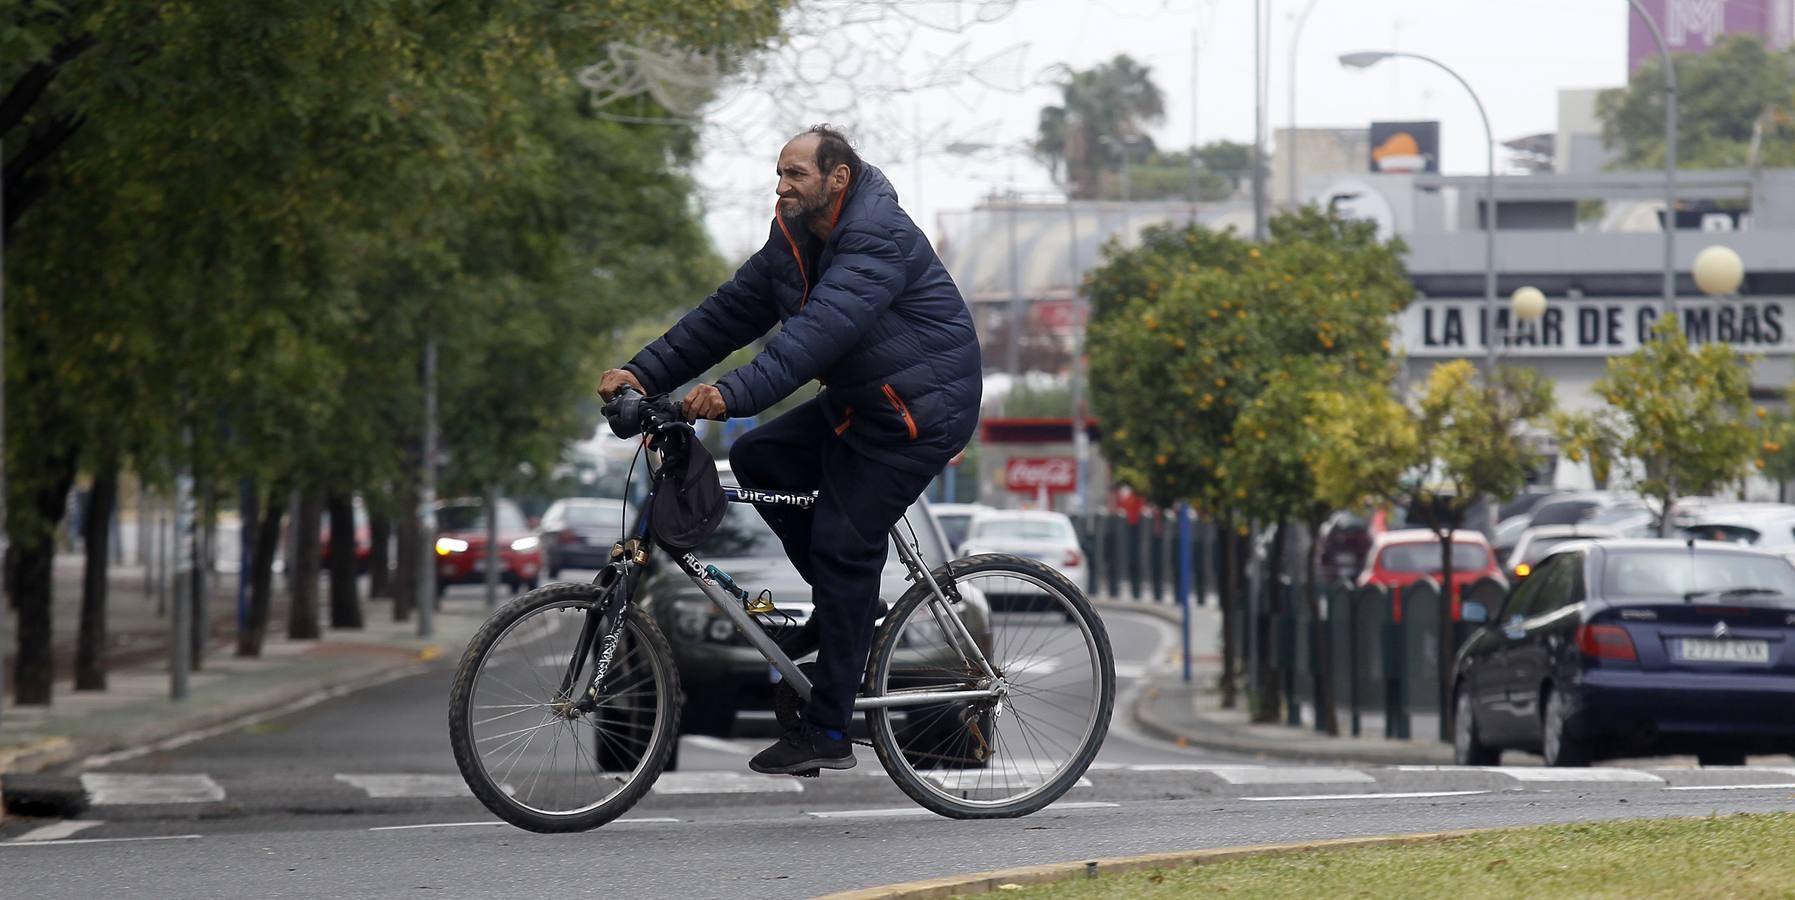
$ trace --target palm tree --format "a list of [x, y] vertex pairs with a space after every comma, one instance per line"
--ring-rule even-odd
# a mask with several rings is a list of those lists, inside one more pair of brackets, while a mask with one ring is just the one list
[[1120, 54], [1111, 61], [1084, 71], [1074, 71], [1060, 84], [1063, 104], [1042, 108], [1034, 147], [1036, 156], [1048, 164], [1057, 182], [1070, 184], [1070, 193], [1076, 200], [1097, 197], [1101, 172], [1119, 167], [1122, 148], [1142, 142], [1145, 126], [1156, 124], [1164, 119], [1164, 96], [1151, 79], [1150, 68]]

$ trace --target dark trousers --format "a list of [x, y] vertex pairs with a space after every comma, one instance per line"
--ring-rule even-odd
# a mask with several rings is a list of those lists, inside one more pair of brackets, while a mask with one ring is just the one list
[[855, 452], [833, 432], [817, 401], [813, 400], [743, 435], [730, 447], [729, 459], [739, 486], [776, 491], [819, 491], [818, 502], [809, 510], [783, 506], [756, 507], [782, 540], [788, 555], [811, 588], [815, 612], [806, 630], [814, 624], [819, 648], [812, 695], [803, 715], [811, 726], [846, 731], [868, 658], [880, 596], [881, 573], [888, 555], [888, 531], [927, 486], [932, 476], [896, 469]]

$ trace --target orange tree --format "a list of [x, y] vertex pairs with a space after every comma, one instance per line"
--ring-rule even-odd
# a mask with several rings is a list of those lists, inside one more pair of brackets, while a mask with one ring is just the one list
[[[1267, 415], [1243, 437], [1239, 422], [1272, 385], [1311, 365], [1326, 366], [1340, 378], [1381, 372], [1389, 359], [1391, 316], [1405, 307], [1413, 295], [1401, 268], [1399, 243], [1378, 241], [1373, 224], [1342, 220], [1311, 208], [1274, 218], [1269, 243], [1255, 246], [1234, 234], [1195, 226], [1151, 228], [1135, 248], [1110, 244], [1103, 264], [1085, 282], [1094, 312], [1088, 335], [1093, 390], [1105, 400], [1103, 450], [1116, 477], [1159, 506], [1187, 500], [1243, 535], [1249, 519], [1311, 518], [1313, 495], [1288, 417]], [[1222, 596], [1224, 631], [1223, 702], [1232, 706], [1236, 651], [1231, 635], [1238, 606], [1238, 554], [1224, 553], [1228, 561]]]

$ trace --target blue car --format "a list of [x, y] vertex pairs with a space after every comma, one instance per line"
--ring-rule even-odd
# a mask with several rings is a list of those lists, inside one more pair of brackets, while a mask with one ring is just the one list
[[1506, 748], [1539, 752], [1551, 766], [1578, 766], [1613, 757], [1693, 753], [1703, 765], [1740, 765], [1749, 754], [1795, 753], [1795, 566], [1781, 557], [1741, 546], [1697, 541], [1616, 539], [1569, 543], [1554, 549], [1506, 599], [1500, 611], [1470, 637], [1456, 658], [1454, 704], [1455, 756], [1462, 765], [1495, 765]]

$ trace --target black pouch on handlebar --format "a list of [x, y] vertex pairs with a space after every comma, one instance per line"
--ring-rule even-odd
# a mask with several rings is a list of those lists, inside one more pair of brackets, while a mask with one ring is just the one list
[[688, 439], [683, 465], [669, 466], [660, 473], [649, 507], [649, 530], [656, 543], [669, 552], [677, 554], [694, 549], [714, 532], [724, 516], [727, 505], [713, 458], [700, 441]]

